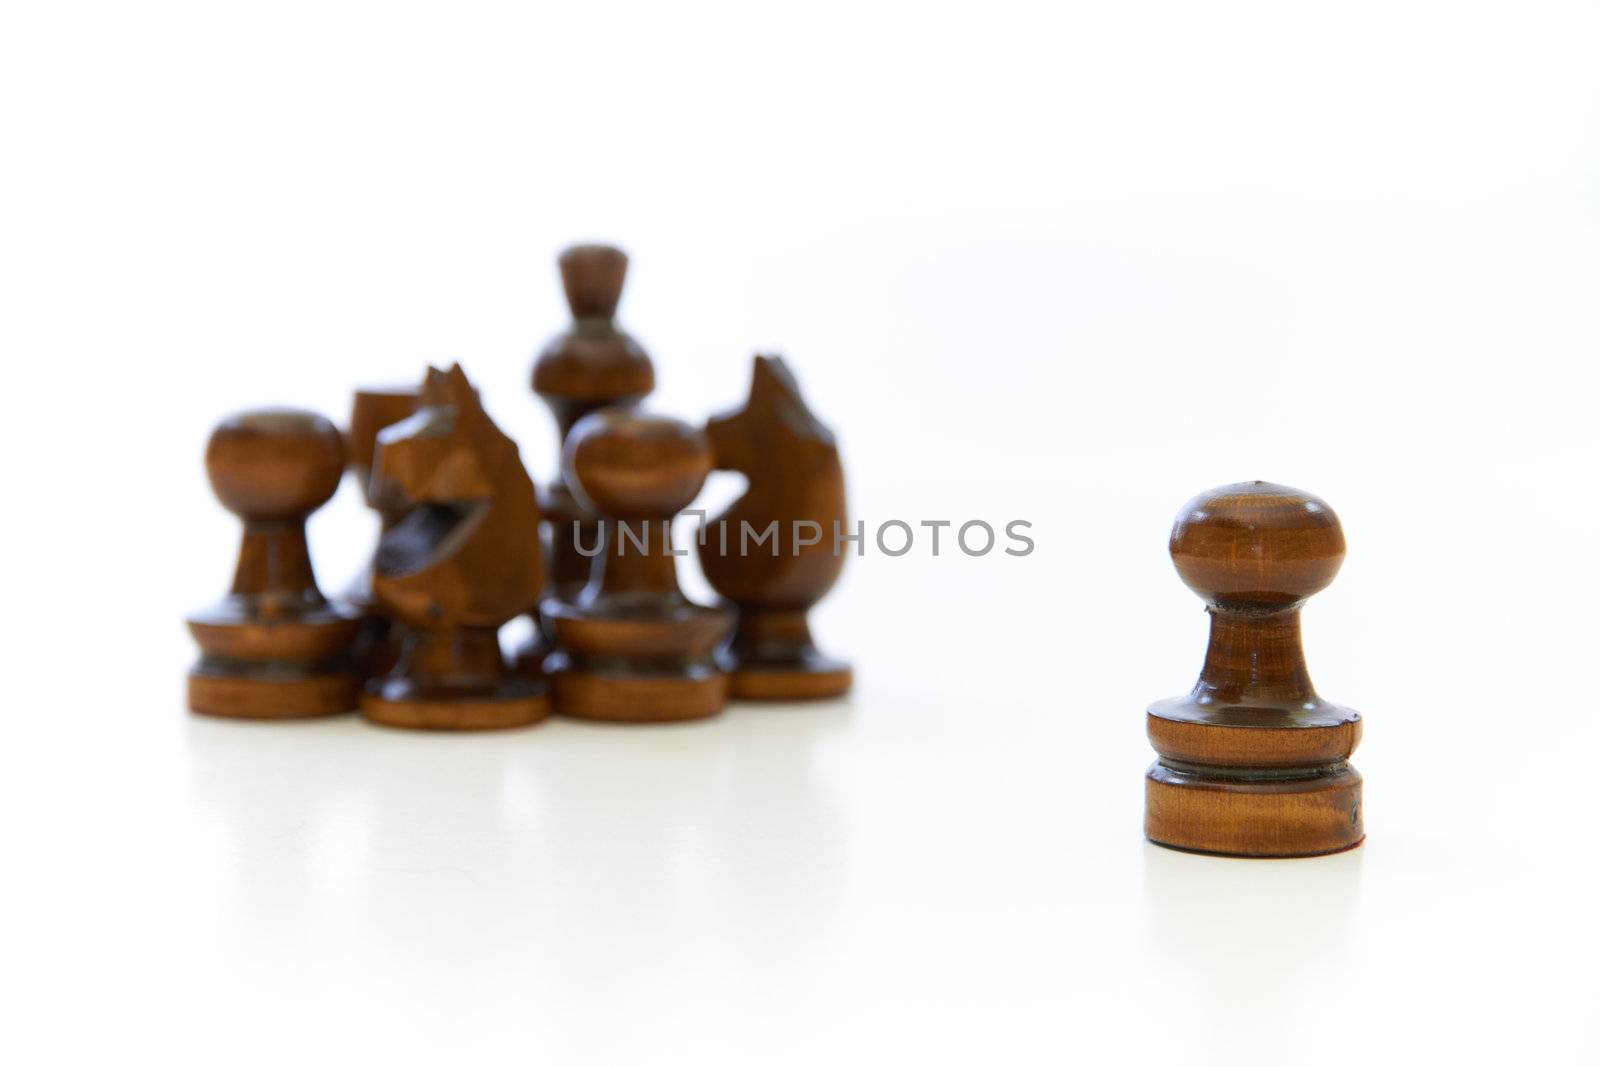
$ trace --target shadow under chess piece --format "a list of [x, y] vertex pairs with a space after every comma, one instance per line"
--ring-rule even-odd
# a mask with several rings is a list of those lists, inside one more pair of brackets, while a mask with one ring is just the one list
[[598, 553], [593, 556], [591, 579], [570, 603], [547, 597], [541, 609], [559, 648], [547, 660], [557, 713], [584, 718], [634, 722], [661, 722], [700, 718], [719, 713], [727, 699], [727, 679], [714, 662], [712, 652], [728, 633], [732, 621], [726, 611], [692, 603], [680, 590], [670, 535], [671, 518], [695, 500], [711, 468], [710, 448], [702, 432], [674, 420], [609, 409], [587, 415], [570, 431], [563, 456], [564, 473], [581, 505], [600, 517]]
[[226, 599], [189, 617], [186, 623], [203, 654], [188, 677], [188, 704], [192, 711], [215, 716], [262, 719], [306, 717], [349, 711], [356, 707], [357, 678], [347, 656], [360, 624], [353, 611], [328, 601], [316, 586], [305, 535], [305, 520], [334, 495], [344, 468], [344, 451], [339, 432], [328, 419], [306, 411], [271, 409], [238, 414], [222, 421], [210, 436], [205, 461], [212, 488], [222, 504], [242, 520], [244, 529], [233, 586]]
[[[347, 466], [369, 505], [380, 518], [380, 538], [390, 531], [403, 514], [401, 509], [381, 507], [370, 493], [371, 470], [379, 432], [413, 414], [418, 405], [418, 391], [415, 387], [371, 388], [355, 391], [347, 436]], [[362, 613], [362, 626], [353, 651], [353, 659], [364, 678], [385, 674], [394, 667], [402, 645], [402, 638], [393, 621], [379, 610], [372, 591], [373, 566], [370, 559], [346, 591], [343, 597]]]
[[1221, 487], [1194, 498], [1182, 510], [1171, 533], [1170, 552], [1182, 580], [1206, 601], [1212, 632], [1200, 678], [1191, 694], [1151, 705], [1147, 713], [1147, 734], [1160, 757], [1147, 773], [1145, 834], [1153, 842], [1186, 850], [1244, 856], [1277, 857], [1317, 855], [1352, 848], [1363, 840], [1360, 775], [1346, 762], [1360, 740], [1362, 724], [1358, 713], [1322, 700], [1311, 685], [1301, 645], [1300, 610], [1304, 601], [1333, 581], [1346, 552], [1339, 519], [1324, 501], [1301, 491], [1258, 481]]
[[429, 369], [415, 415], [380, 432], [370, 484], [372, 498], [380, 508], [398, 510], [402, 515], [382, 537], [374, 562], [373, 592], [379, 608], [405, 628], [400, 659], [388, 675], [368, 681], [360, 700], [362, 712], [369, 720], [391, 726], [447, 730], [486, 729], [526, 725], [544, 719], [549, 707], [541, 679], [511, 674], [498, 643], [498, 628], [536, 604], [543, 578], [537, 533], [539, 517], [533, 486], [520, 461], [516, 445], [489, 420], [459, 364], [444, 372]]
[[836, 547], [835, 534], [844, 530], [846, 519], [844, 477], [834, 437], [805, 405], [794, 378], [780, 357], [756, 356], [749, 399], [743, 408], [712, 419], [707, 426], [717, 468], [741, 472], [749, 479], [747, 491], [705, 529], [698, 549], [702, 567], [712, 587], [737, 608], [737, 627], [730, 642], [718, 652], [718, 661], [730, 675], [730, 695], [736, 699], [797, 700], [829, 698], [845, 694], [852, 684], [852, 668], [819, 652], [812, 640], [806, 612], [834, 586], [846, 558]]
[[[629, 263], [626, 254], [606, 245], [578, 245], [567, 249], [558, 260], [573, 324], [548, 342], [534, 364], [532, 386], [554, 415], [563, 446], [578, 419], [604, 407], [632, 407], [654, 389], [654, 371], [649, 356], [635, 340], [617, 326], [615, 319]], [[587, 544], [595, 542], [597, 518], [575, 499], [563, 472], [540, 495], [541, 511], [549, 533], [547, 597], [570, 601], [588, 582], [591, 561], [577, 550], [575, 537]], [[549, 637], [537, 628], [533, 640], [516, 655], [519, 670], [539, 671]]]

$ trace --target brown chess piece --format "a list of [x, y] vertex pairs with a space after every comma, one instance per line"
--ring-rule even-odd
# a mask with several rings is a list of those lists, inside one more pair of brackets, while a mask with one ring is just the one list
[[1199, 681], [1189, 695], [1152, 704], [1147, 713], [1148, 736], [1160, 757], [1146, 775], [1146, 836], [1156, 843], [1186, 850], [1244, 856], [1279, 857], [1316, 855], [1348, 849], [1362, 842], [1361, 776], [1346, 762], [1361, 738], [1360, 714], [1320, 699], [1308, 675], [1301, 644], [1300, 609], [1305, 600], [1331, 583], [1345, 556], [1345, 541], [1338, 518], [1325, 502], [1302, 491], [1258, 481], [1221, 487], [1194, 498], [1181, 510], [1168, 545], [1181, 579], [1206, 601], [1211, 620], [1210, 640]]
[[699, 545], [700, 562], [711, 585], [737, 608], [737, 627], [730, 642], [718, 652], [718, 661], [730, 675], [730, 696], [740, 699], [800, 700], [834, 697], [847, 692], [853, 681], [849, 665], [819, 653], [812, 640], [806, 612], [834, 586], [846, 559], [834, 538], [845, 532], [846, 512], [843, 472], [834, 438], [804, 403], [794, 378], [781, 358], [756, 356], [749, 399], [743, 408], [711, 419], [707, 429], [717, 468], [740, 471], [748, 478], [747, 492], [705, 530]]
[[[348, 431], [346, 435], [347, 466], [369, 505], [380, 518], [380, 538], [389, 532], [403, 514], [399, 509], [382, 507], [370, 494], [371, 469], [380, 431], [413, 415], [418, 404], [418, 391], [415, 387], [361, 388], [354, 395]], [[364, 678], [389, 673], [398, 658], [402, 639], [392, 620], [379, 610], [372, 592], [373, 569], [370, 559], [343, 595], [361, 613], [364, 620], [352, 655]]]
[[671, 518], [694, 501], [711, 468], [711, 450], [702, 432], [674, 420], [609, 408], [589, 415], [574, 425], [563, 452], [563, 471], [581, 506], [601, 518], [593, 557], [591, 579], [570, 602], [546, 597], [541, 609], [559, 648], [547, 660], [557, 713], [584, 718], [636, 722], [657, 722], [701, 718], [720, 712], [727, 698], [726, 676], [717, 668], [712, 653], [732, 626], [728, 612], [689, 602], [679, 587], [675, 558], [669, 535]]
[[188, 677], [188, 705], [195, 712], [223, 717], [270, 719], [314, 716], [354, 710], [358, 681], [347, 656], [360, 622], [353, 611], [328, 601], [317, 587], [307, 547], [304, 521], [335, 493], [344, 467], [344, 450], [338, 430], [325, 418], [306, 411], [271, 409], [246, 412], [223, 420], [210, 435], [205, 463], [212, 487], [222, 504], [242, 519], [244, 531], [232, 589], [224, 600], [189, 617], [187, 624], [203, 655]]
[[[627, 256], [617, 248], [603, 245], [576, 245], [564, 251], [558, 260], [566, 296], [574, 320], [570, 328], [550, 340], [535, 361], [531, 386], [553, 412], [563, 444], [577, 420], [602, 407], [632, 407], [654, 389], [654, 370], [648, 355], [637, 342], [614, 322], [628, 266]], [[575, 537], [590, 545], [595, 540], [597, 518], [578, 503], [562, 473], [541, 493], [540, 505], [548, 531], [548, 596], [570, 601], [589, 580], [590, 560], [577, 551]], [[537, 634], [532, 643], [518, 651], [518, 669], [536, 672], [548, 648], [543, 635]]]
[[432, 729], [483, 729], [526, 725], [544, 718], [549, 707], [541, 679], [511, 674], [499, 645], [498, 628], [536, 604], [543, 577], [537, 534], [539, 516], [533, 485], [521, 464], [515, 444], [495, 426], [480, 405], [475, 391], [458, 365], [445, 372], [429, 370], [415, 415], [379, 433], [370, 486], [372, 498], [380, 508], [398, 510], [402, 515], [381, 538], [374, 562], [373, 594], [381, 610], [404, 626], [404, 645], [398, 663], [387, 676], [370, 680], [361, 695], [361, 710], [369, 720], [392, 726]]

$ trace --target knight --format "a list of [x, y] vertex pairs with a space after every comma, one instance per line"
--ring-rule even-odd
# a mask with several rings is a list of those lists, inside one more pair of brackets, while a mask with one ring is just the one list
[[386, 725], [439, 730], [489, 729], [530, 724], [546, 717], [548, 706], [543, 678], [509, 670], [498, 640], [501, 625], [536, 606], [543, 582], [535, 491], [514, 444], [488, 417], [459, 363], [446, 371], [428, 370], [414, 415], [379, 432], [368, 491], [375, 506], [399, 515], [381, 537], [373, 562], [372, 593], [383, 613], [401, 623], [405, 637], [398, 661], [388, 675], [369, 680], [359, 702], [366, 719]]
[[729, 675], [730, 697], [749, 700], [804, 700], [837, 697], [849, 691], [853, 678], [850, 665], [820, 653], [812, 638], [806, 613], [834, 586], [845, 562], [835, 537], [847, 523], [843, 469], [833, 434], [819, 421], [803, 399], [795, 378], [782, 357], [757, 355], [749, 395], [744, 407], [710, 419], [707, 429], [716, 468], [741, 472], [749, 480], [746, 492], [709, 526], [697, 547], [702, 567], [711, 586], [737, 611], [736, 629], [717, 654], [719, 664]]

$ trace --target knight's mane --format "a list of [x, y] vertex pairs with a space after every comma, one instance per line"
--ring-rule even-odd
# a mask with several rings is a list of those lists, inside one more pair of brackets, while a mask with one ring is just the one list
[[762, 362], [775, 387], [764, 392], [775, 414], [799, 439], [814, 440], [828, 447], [835, 447], [834, 435], [814, 414], [802, 398], [797, 381], [781, 357], [767, 357]]

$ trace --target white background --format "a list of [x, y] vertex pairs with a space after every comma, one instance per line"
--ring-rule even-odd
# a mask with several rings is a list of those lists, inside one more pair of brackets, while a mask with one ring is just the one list
[[[6, 646], [0, 1048], [8, 1061], [621, 1063], [1596, 1062], [1596, 1009], [1596, 350], [1600, 340], [1600, 23], [1592, 6], [1533, 3], [1153, 4], [361, 4], [17, 3], [0, 15], [0, 351], [7, 364]], [[541, 482], [554, 471], [554, 428], [527, 386], [532, 351], [566, 322], [552, 257], [576, 239], [613, 239], [634, 254], [622, 319], [656, 357], [656, 409], [696, 420], [742, 399], [753, 350], [782, 349], [844, 447], [858, 517], [1034, 522], [1033, 556], [867, 555], [814, 616], [820, 642], [858, 665], [855, 695], [831, 706], [731, 710], [706, 725], [637, 730], [563, 722], [487, 736], [414, 736], [343, 721], [263, 726], [194, 720], [183, 711], [184, 613], [223, 592], [237, 526], [211, 499], [199, 461], [211, 423], [237, 407], [291, 402], [343, 420], [354, 385], [418, 379], [427, 361], [462, 360]], [[1172, 854], [1141, 841], [1144, 705], [1190, 686], [1206, 639], [1203, 608], [1171, 572], [1164, 539], [1179, 505], [1205, 487], [1259, 476], [1318, 492], [1342, 515], [1350, 547], [1343, 575], [1305, 613], [1309, 663], [1323, 695], [1363, 710], [1368, 845], [1337, 858], [1255, 863]], [[349, 484], [310, 528], [323, 585], [340, 588], [371, 545], [372, 523]]]

